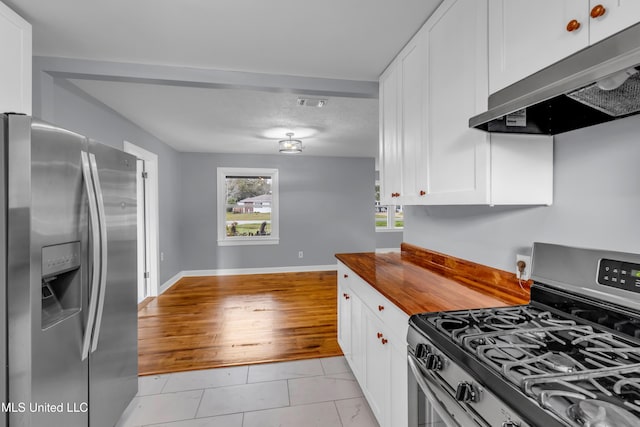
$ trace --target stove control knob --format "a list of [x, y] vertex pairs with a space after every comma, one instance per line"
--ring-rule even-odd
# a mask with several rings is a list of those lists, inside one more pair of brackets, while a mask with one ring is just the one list
[[464, 402], [475, 401], [476, 397], [476, 393], [473, 387], [470, 383], [466, 382], [462, 382], [457, 385], [456, 394], [455, 398], [459, 401]]
[[442, 368], [442, 361], [440, 357], [440, 356], [433, 354], [428, 354], [426, 357], [425, 361], [426, 367], [428, 370], [441, 370]]
[[520, 425], [518, 422], [512, 421], [506, 421], [502, 423], [502, 427], [520, 427]]
[[415, 354], [416, 358], [421, 359], [426, 358], [429, 353], [429, 347], [425, 344], [418, 344], [416, 345]]

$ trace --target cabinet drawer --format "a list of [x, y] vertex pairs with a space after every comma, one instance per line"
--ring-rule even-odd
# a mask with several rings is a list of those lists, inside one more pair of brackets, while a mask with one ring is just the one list
[[406, 336], [408, 329], [408, 322], [409, 316], [401, 310], [385, 297], [360, 277], [352, 273], [351, 290], [359, 296], [363, 304], [367, 306], [383, 323], [388, 334], [393, 335], [396, 339], [400, 339], [404, 343], [406, 343]]
[[352, 279], [357, 276], [356, 274], [342, 263], [338, 261], [337, 266], [337, 277], [338, 283], [345, 284], [349, 284], [353, 281]]

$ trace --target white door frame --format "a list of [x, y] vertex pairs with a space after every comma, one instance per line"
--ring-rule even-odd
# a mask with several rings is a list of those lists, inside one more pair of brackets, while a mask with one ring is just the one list
[[[149, 260], [149, 269], [148, 296], [157, 296], [159, 288], [159, 223], [158, 219], [159, 215], [158, 192], [158, 156], [155, 154], [127, 141], [124, 141], [124, 151], [133, 155], [145, 161], [145, 169], [147, 173], [147, 210], [148, 214], [146, 220], [148, 221], [147, 245], [149, 252], [147, 255]], [[139, 258], [138, 261], [139, 265], [145, 261]]]

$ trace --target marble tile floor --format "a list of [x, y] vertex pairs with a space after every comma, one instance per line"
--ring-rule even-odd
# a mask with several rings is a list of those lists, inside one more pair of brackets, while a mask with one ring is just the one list
[[195, 371], [140, 377], [138, 393], [125, 412], [116, 427], [138, 427], [143, 426], [168, 427], [379, 427], [343, 356], [326, 358]]

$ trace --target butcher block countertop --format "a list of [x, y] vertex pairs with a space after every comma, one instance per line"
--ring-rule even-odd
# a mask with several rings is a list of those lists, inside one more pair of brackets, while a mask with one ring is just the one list
[[505, 306], [524, 304], [529, 302], [530, 282], [524, 282], [521, 288], [514, 274], [418, 247], [403, 242], [400, 253], [358, 253], [336, 254], [336, 258], [407, 314], [411, 315], [416, 313]]

